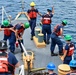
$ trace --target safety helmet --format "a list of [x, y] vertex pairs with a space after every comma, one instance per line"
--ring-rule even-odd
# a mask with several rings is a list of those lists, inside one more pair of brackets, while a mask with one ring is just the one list
[[30, 6], [35, 6], [36, 5], [33, 1], [32, 3], [31, 1]]
[[76, 67], [76, 60], [71, 60], [69, 64], [70, 67]]
[[7, 48], [7, 42], [3, 40], [1, 40], [0, 43], [0, 50], [7, 50], [8, 46]]
[[25, 22], [24, 25], [25, 28], [29, 28], [30, 25], [29, 22]]
[[66, 25], [67, 23], [66, 19], [65, 21], [64, 19], [62, 22], [63, 25]]
[[56, 68], [54, 64], [51, 62], [47, 65], [47, 69], [50, 70], [54, 70]]
[[7, 27], [8, 25], [9, 27], [9, 21], [8, 20], [4, 20], [3, 23], [3, 25]]
[[67, 34], [68, 35], [65, 35], [64, 39], [67, 40], [71, 40], [72, 39], [71, 35]]
[[50, 12], [52, 11], [52, 8], [50, 8], [48, 9], [46, 10]]

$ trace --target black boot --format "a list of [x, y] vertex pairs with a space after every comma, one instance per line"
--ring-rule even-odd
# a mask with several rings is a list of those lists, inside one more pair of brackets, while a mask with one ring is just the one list
[[44, 41], [46, 45], [46, 40], [44, 40]]
[[33, 36], [31, 36], [31, 40], [33, 40]]
[[62, 56], [63, 54], [63, 52], [59, 52], [59, 55]]
[[51, 42], [47, 41], [46, 44], [49, 44]]
[[51, 52], [51, 56], [58, 56], [58, 54], [53, 52]]

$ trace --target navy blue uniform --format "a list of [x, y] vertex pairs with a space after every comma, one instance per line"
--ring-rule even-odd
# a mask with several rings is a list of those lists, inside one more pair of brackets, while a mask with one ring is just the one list
[[[72, 55], [71, 56], [66, 55], [66, 57], [65, 57], [63, 62], [64, 64], [69, 64], [70, 61], [72, 60]], [[65, 47], [65, 50], [67, 50], [67, 54], [68, 54], [69, 48], [71, 47], [69, 45], [68, 42]], [[71, 44], [71, 43], [70, 43]], [[74, 44], [73, 44], [74, 45]], [[74, 47], [75, 47], [75, 46]]]
[[51, 35], [51, 45], [50, 49], [53, 54], [56, 44], [57, 44], [59, 49], [59, 53], [62, 53], [63, 49], [63, 44], [59, 37], [58, 36], [62, 35], [60, 33], [60, 29], [64, 27], [61, 25], [58, 26], [58, 27], [54, 29], [53, 33]]
[[27, 12], [31, 20], [29, 21], [31, 30], [31, 35], [32, 37], [35, 36], [35, 33], [36, 21], [38, 10], [36, 9], [31, 10], [33, 9], [29, 9]]
[[[11, 52], [14, 52], [15, 50], [15, 46], [16, 38], [14, 38], [15, 36], [14, 32], [10, 31], [12, 30], [4, 29], [4, 39], [3, 40], [7, 41], [8, 38], [10, 47], [9, 48]], [[6, 27], [7, 26], [2, 25], [1, 28], [12, 28], [13, 26], [11, 23], [10, 25]]]
[[43, 23], [42, 28], [42, 33], [44, 34], [44, 38], [45, 44], [47, 41], [48, 43], [50, 38], [51, 32], [51, 19], [53, 16], [53, 14], [48, 15], [50, 14], [44, 14], [46, 15], [42, 15], [42, 25]]

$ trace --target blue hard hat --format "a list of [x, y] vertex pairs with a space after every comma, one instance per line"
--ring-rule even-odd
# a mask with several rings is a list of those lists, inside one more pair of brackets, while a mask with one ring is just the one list
[[76, 67], [76, 60], [71, 60], [69, 64], [70, 67]]
[[46, 69], [47, 68], [49, 70], [54, 70], [56, 68], [54, 64], [51, 62], [47, 65]]
[[49, 9], [46, 10], [49, 11], [51, 12], [52, 10], [52, 8], [49, 8]]

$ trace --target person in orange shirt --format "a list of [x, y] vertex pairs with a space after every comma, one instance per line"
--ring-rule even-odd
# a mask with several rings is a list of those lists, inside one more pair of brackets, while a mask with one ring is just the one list
[[33, 40], [33, 36], [35, 36], [35, 31], [36, 23], [37, 15], [38, 13], [41, 17], [41, 13], [39, 13], [38, 9], [35, 8], [35, 5], [37, 5], [33, 2], [30, 3], [31, 9], [28, 9], [27, 13], [30, 18], [29, 23], [30, 23], [31, 33], [31, 40]]

